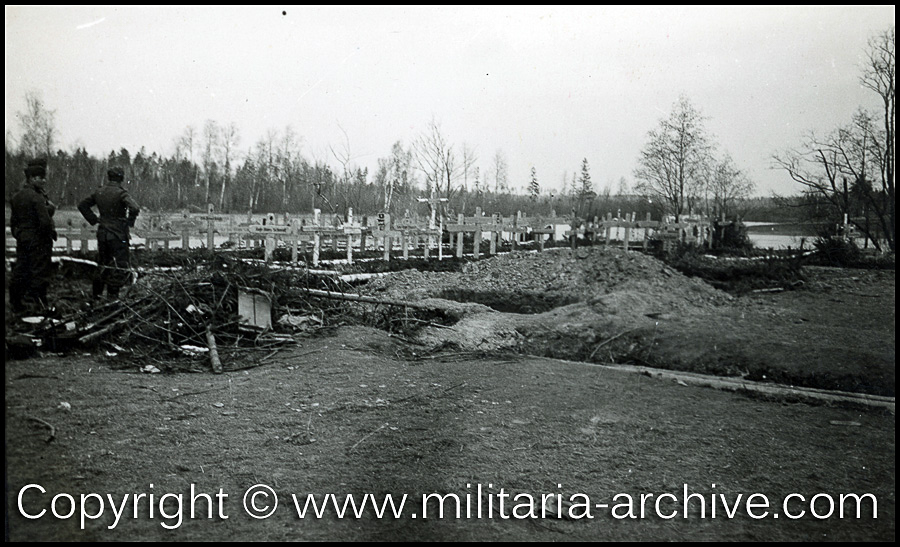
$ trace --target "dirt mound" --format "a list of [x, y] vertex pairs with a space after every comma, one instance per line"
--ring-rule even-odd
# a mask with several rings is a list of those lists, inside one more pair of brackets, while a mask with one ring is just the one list
[[601, 247], [574, 249], [556, 249], [542, 253], [515, 252], [468, 264], [459, 272], [423, 272], [408, 270], [370, 281], [364, 292], [409, 300], [436, 297], [465, 302], [478, 302], [501, 312], [542, 313], [572, 303], [588, 301], [601, 313], [660, 313], [719, 305], [733, 299], [730, 295], [716, 289], [699, 279], [684, 276], [653, 257], [639, 253]]
[[450, 327], [429, 325], [416, 334], [419, 342], [434, 347], [449, 343], [461, 349], [483, 351], [510, 350], [543, 355], [588, 360], [619, 358], [647, 352], [654, 344], [657, 321], [701, 315], [734, 299], [730, 295], [714, 288], [699, 279], [686, 277], [655, 258], [639, 253], [600, 247], [573, 249], [556, 249], [542, 253], [516, 252], [465, 265], [461, 272], [422, 272], [410, 270], [374, 280], [367, 285], [366, 292], [394, 299], [419, 302], [434, 299], [480, 304], [482, 306], [459, 308], [453, 317], [458, 321]]

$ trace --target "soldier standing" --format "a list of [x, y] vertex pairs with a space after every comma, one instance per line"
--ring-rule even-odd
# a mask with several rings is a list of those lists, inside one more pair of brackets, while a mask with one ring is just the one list
[[[129, 277], [129, 228], [133, 227], [140, 210], [138, 205], [122, 185], [124, 181], [124, 169], [117, 167], [108, 169], [108, 182], [78, 204], [78, 208], [85, 219], [92, 225], [99, 223], [97, 234], [99, 261], [98, 273], [93, 282], [93, 296], [95, 300], [101, 297], [105, 288], [110, 299], [117, 299], [120, 288], [125, 285]], [[99, 219], [92, 209], [95, 205], [99, 211]]]
[[52, 219], [56, 206], [48, 199], [45, 188], [47, 159], [40, 158], [30, 161], [25, 169], [26, 181], [22, 189], [12, 197], [10, 227], [16, 242], [16, 260], [9, 285], [10, 303], [15, 313], [21, 313], [27, 310], [25, 299], [32, 300], [44, 310], [49, 310], [47, 291], [52, 273], [52, 245], [57, 236]]

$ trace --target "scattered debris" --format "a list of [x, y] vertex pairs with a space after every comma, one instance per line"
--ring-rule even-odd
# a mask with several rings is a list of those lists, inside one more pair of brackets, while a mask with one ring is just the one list
[[29, 416], [28, 419], [35, 422], [39, 423], [49, 428], [50, 432], [49, 437], [44, 441], [49, 444], [56, 438], [56, 431], [55, 427], [51, 424], [39, 418]]

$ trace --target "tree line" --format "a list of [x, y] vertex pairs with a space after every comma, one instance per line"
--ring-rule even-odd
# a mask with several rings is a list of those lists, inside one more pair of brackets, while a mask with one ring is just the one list
[[348, 137], [339, 145], [329, 147], [333, 163], [305, 157], [300, 151], [302, 140], [289, 125], [280, 131], [271, 129], [248, 150], [239, 154], [240, 133], [235, 125], [208, 120], [201, 131], [190, 125], [173, 142], [173, 154], [166, 156], [142, 148], [134, 153], [123, 147], [103, 157], [91, 156], [82, 145], [68, 151], [56, 147], [55, 111], [46, 108], [39, 93], [33, 90], [26, 95], [26, 111], [19, 113], [23, 134], [17, 143], [8, 130], [5, 141], [6, 203], [24, 181], [23, 169], [31, 157], [48, 158], [47, 192], [59, 207], [73, 207], [105, 181], [107, 168], [114, 165], [125, 169], [127, 189], [144, 208], [157, 211], [206, 211], [206, 203], [212, 203], [218, 211], [232, 213], [309, 213], [315, 208], [341, 214], [352, 208], [357, 215], [388, 212], [394, 215], [428, 212], [430, 198], [443, 198], [440, 212], [445, 215], [473, 214], [478, 206], [485, 214], [496, 213], [511, 215], [521, 211], [530, 216], [569, 215], [574, 212], [584, 218], [618, 211], [661, 214], [661, 209], [639, 196], [630, 194], [623, 178], [615, 195], [609, 187], [599, 193], [594, 192], [587, 158], [583, 159], [580, 176], [564, 174], [562, 191], [542, 191], [533, 166], [523, 194], [511, 188], [505, 154], [497, 149], [484, 172], [476, 164], [478, 158], [475, 150], [464, 143], [458, 147], [449, 143], [438, 121], [432, 120], [425, 131], [406, 146], [401, 140], [394, 143], [388, 156], [378, 159], [376, 172], [355, 166]]

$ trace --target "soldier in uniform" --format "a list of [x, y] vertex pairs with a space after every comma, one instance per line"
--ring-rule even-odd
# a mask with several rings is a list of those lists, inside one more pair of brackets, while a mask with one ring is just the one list
[[10, 303], [16, 313], [21, 313], [27, 310], [25, 299], [31, 300], [45, 311], [50, 309], [47, 299], [47, 291], [52, 274], [52, 264], [51, 259], [53, 242], [57, 237], [52, 218], [56, 207], [48, 198], [45, 189], [47, 160], [42, 158], [30, 161], [25, 169], [26, 181], [22, 189], [12, 197], [10, 227], [16, 242], [16, 259], [9, 285]]
[[[124, 169], [117, 167], [108, 169], [108, 182], [78, 204], [78, 208], [85, 219], [92, 225], [99, 224], [97, 235], [99, 258], [98, 273], [93, 282], [93, 297], [96, 301], [101, 297], [105, 288], [109, 299], [117, 299], [120, 288], [126, 284], [129, 278], [129, 228], [133, 227], [140, 210], [138, 205], [122, 185], [124, 181]], [[99, 219], [92, 209], [96, 206], [99, 212]]]

